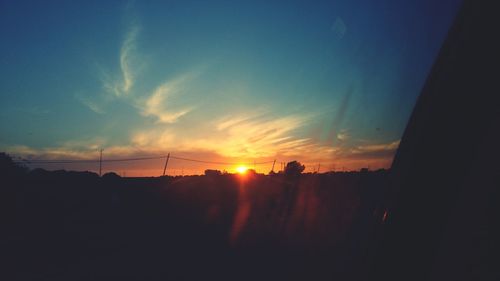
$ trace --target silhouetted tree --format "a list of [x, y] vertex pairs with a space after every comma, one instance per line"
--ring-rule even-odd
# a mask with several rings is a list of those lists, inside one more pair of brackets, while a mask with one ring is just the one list
[[305, 166], [300, 163], [301, 162], [295, 161], [290, 161], [292, 162], [288, 162], [285, 168], [285, 175], [290, 176], [297, 176], [301, 174], [305, 169]]
[[248, 174], [257, 174], [256, 170], [254, 169], [247, 169], [246, 172]]
[[204, 173], [205, 175], [206, 176], [220, 176], [222, 174], [220, 170], [208, 169], [207, 170], [206, 169]]
[[13, 177], [20, 176], [26, 173], [28, 169], [25, 167], [15, 163], [9, 155], [3, 152], [0, 152], [0, 175], [9, 177]]

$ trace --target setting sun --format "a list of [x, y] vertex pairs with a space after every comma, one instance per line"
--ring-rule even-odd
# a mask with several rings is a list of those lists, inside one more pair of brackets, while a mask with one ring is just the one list
[[236, 171], [240, 174], [245, 174], [247, 172], [248, 168], [244, 166], [240, 166], [236, 168]]

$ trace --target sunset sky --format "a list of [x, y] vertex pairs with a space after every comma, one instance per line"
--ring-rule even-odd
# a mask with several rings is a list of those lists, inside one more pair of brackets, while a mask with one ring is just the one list
[[[232, 165], [205, 164], [171, 159], [168, 174], [200, 174], [207, 168], [235, 171], [237, 164], [271, 161], [277, 158], [278, 163], [293, 160], [304, 162], [309, 172], [321, 163], [322, 171], [330, 170], [389, 167], [417, 97], [459, 6], [459, 0], [370, 1], [182, 1], [0, 1], [0, 151], [28, 159], [97, 159], [102, 147], [105, 159], [171, 155], [208, 161], [236, 163]], [[160, 175], [165, 160], [157, 160], [105, 164], [104, 170], [132, 176]], [[44, 168], [59, 169], [97, 170], [96, 164], [46, 164]], [[269, 172], [270, 164], [255, 166], [259, 172]]]

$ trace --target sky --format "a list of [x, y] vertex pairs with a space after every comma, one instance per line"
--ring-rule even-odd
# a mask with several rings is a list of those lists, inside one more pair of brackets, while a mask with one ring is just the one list
[[[460, 6], [460, 0], [355, 1], [23, 1], [1, 1], [0, 8], [0, 150], [23, 159], [98, 159], [102, 147], [104, 160], [167, 155], [227, 164], [209, 164], [170, 159], [167, 175], [197, 174], [209, 169], [233, 171], [241, 164], [267, 173], [273, 163], [250, 165], [276, 159], [277, 163], [298, 160], [306, 165], [306, 171], [314, 171], [320, 165], [320, 171], [388, 168], [391, 163], [414, 105], [434, 60]], [[162, 174], [164, 159], [106, 164], [102, 169], [128, 176], [150, 176]], [[46, 169], [97, 170], [97, 164], [43, 164]]]

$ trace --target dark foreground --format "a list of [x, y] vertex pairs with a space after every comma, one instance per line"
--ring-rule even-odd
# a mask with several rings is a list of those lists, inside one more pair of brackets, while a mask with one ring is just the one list
[[304, 174], [297, 178], [280, 176], [249, 175], [245, 177], [236, 175], [147, 178], [99, 177], [93, 173], [60, 172], [48, 172], [37, 170], [26, 175], [5, 180], [2, 188], [2, 229], [1, 234], [2, 280], [332, 280], [352, 280], [361, 279], [370, 248], [382, 216], [378, 208], [387, 176], [386, 171], [355, 173]]

